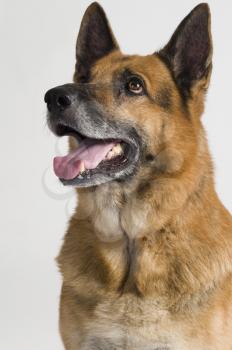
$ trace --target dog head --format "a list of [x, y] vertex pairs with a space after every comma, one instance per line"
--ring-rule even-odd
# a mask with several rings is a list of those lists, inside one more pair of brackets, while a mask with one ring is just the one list
[[86, 11], [81, 24], [76, 47], [76, 68], [74, 76], [74, 83], [53, 88], [46, 93], [45, 98], [48, 109], [48, 123], [52, 131], [58, 136], [69, 135], [74, 136], [80, 146], [67, 156], [54, 158], [54, 171], [64, 184], [85, 187], [96, 185], [111, 181], [126, 182], [141, 175], [145, 180], [160, 173], [170, 174], [181, 172], [198, 152], [198, 131], [201, 127], [200, 116], [203, 110], [204, 96], [210, 79], [212, 50], [210, 30], [210, 12], [207, 4], [200, 4], [182, 21], [166, 46], [161, 50], [148, 56], [128, 55], [122, 54], [109, 26], [105, 13], [98, 3], [93, 3]]

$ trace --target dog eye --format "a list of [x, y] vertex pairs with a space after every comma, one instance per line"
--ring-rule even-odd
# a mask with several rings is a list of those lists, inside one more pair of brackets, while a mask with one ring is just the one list
[[134, 94], [140, 94], [144, 92], [144, 85], [142, 80], [137, 77], [133, 77], [127, 82], [126, 87], [126, 89], [130, 92]]

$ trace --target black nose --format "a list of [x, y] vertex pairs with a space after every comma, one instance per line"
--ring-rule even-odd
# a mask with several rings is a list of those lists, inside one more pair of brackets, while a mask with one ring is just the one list
[[57, 88], [53, 88], [47, 91], [44, 97], [44, 100], [46, 104], [47, 102], [47, 107], [50, 112], [57, 111], [63, 111], [69, 107], [71, 105], [72, 101], [72, 96], [69, 92], [64, 89], [66, 88], [59, 87], [55, 87]]

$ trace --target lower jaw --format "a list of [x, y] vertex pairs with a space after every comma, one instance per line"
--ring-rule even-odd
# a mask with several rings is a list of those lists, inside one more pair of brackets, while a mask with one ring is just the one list
[[105, 183], [114, 182], [112, 181], [124, 182], [130, 179], [134, 174], [136, 170], [136, 164], [132, 164], [128, 166], [129, 167], [123, 169], [116, 172], [96, 172], [96, 173], [90, 170], [85, 172], [85, 174], [80, 174], [75, 178], [71, 180], [60, 179], [63, 185], [68, 186], [73, 186], [79, 188], [98, 186]]

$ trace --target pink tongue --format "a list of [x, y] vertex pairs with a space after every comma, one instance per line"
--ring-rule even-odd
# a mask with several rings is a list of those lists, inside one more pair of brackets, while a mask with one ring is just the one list
[[75, 179], [74, 178], [79, 175], [82, 161], [84, 163], [85, 169], [93, 169], [97, 167], [100, 162], [104, 159], [107, 154], [114, 146], [117, 142], [105, 143], [99, 141], [87, 139], [80, 143], [78, 149], [72, 152], [66, 156], [60, 157], [55, 157], [53, 162], [54, 172], [58, 177], [67, 180]]

